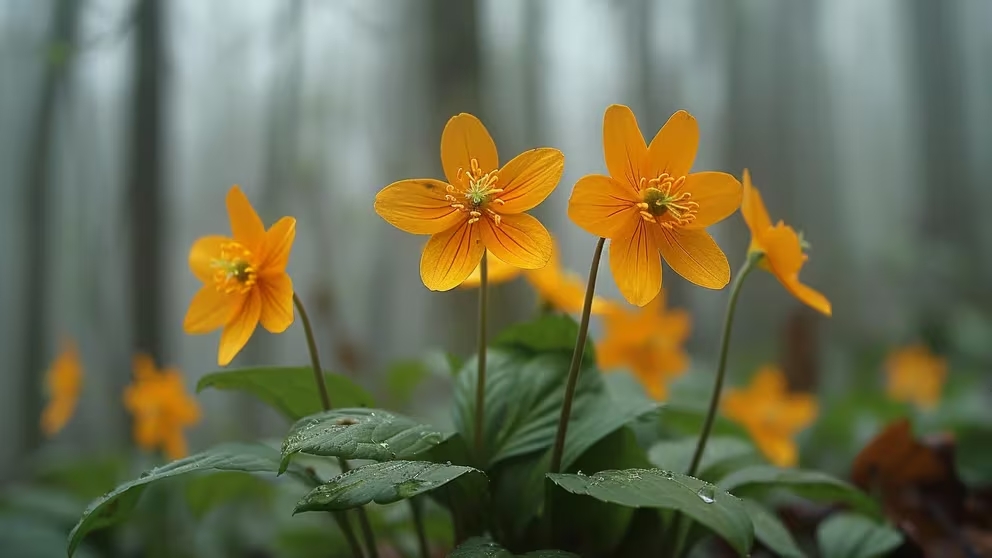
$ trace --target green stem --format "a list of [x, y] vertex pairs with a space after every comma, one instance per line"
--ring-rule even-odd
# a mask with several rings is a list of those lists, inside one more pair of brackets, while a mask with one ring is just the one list
[[312, 326], [307, 313], [301, 301], [294, 291], [293, 297], [293, 301], [300, 315], [303, 325], [310, 355], [311, 362], [323, 409], [326, 411], [331, 409], [331, 405], [320, 361], [314, 334], [313, 333]]
[[[700, 436], [687, 473], [690, 477], [696, 474], [717, 414], [722, 393], [722, 389], [726, 374], [726, 367], [729, 350], [729, 344], [735, 310], [743, 282], [764, 255], [760, 253], [754, 252], [748, 254], [747, 258], [737, 274], [731, 287], [722, 331], [716, 376], [708, 410]], [[668, 531], [676, 536], [673, 556], [677, 558], [681, 555], [684, 546], [691, 526], [691, 521], [687, 523], [681, 514], [676, 513], [673, 517], [671, 529]]]
[[430, 553], [428, 540], [426, 534], [422, 508], [423, 503], [421, 499], [415, 497], [410, 499], [410, 504], [420, 552], [421, 558], [430, 558]]
[[[299, 312], [305, 333], [312, 366], [323, 409], [328, 412], [331, 408], [331, 404], [326, 385], [315, 338], [309, 317], [298, 295], [294, 291], [293, 298], [294, 304]], [[360, 507], [356, 509], [368, 552], [371, 558], [378, 558], [376, 540], [364, 508]], [[341, 512], [334, 514], [339, 525], [345, 532], [345, 536], [349, 543], [354, 540], [356, 546], [351, 547], [357, 558], [362, 556], [361, 550], [357, 545], [357, 540], [345, 515]], [[339, 463], [342, 474], [351, 469], [345, 459], [338, 458]]]
[[475, 417], [474, 432], [476, 456], [480, 464], [484, 464], [484, 450], [485, 446], [483, 436], [486, 375], [486, 362], [488, 287], [488, 259], [487, 254], [484, 250], [480, 264], [479, 316], [478, 345], [478, 370], [475, 403]]
[[573, 353], [559, 421], [551, 459], [550, 472], [555, 473], [560, 471], [571, 409], [580, 369], [586, 341], [598, 270], [606, 238], [600, 238], [595, 249], [591, 265], [576, 344]]
[[348, 545], [350, 548], [354, 558], [364, 558], [364, 554], [351, 526], [346, 513], [342, 512], [334, 512], [332, 515], [344, 535]]

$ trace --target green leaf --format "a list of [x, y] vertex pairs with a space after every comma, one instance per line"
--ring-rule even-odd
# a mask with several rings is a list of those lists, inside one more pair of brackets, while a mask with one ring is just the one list
[[754, 526], [755, 538], [775, 554], [784, 558], [806, 558], [805, 554], [799, 547], [789, 531], [777, 516], [762, 504], [753, 500], [745, 499], [744, 504], [747, 511], [750, 516]]
[[186, 500], [191, 512], [195, 518], [201, 519], [214, 509], [225, 504], [240, 500], [255, 499], [268, 503], [272, 501], [275, 494], [272, 484], [254, 475], [236, 471], [224, 471], [215, 473], [198, 476], [190, 480], [185, 486]]
[[[552, 445], [558, 422], [570, 357], [561, 351], [534, 355], [495, 349], [488, 351], [485, 402], [485, 437], [489, 466], [510, 458], [544, 450]], [[455, 388], [455, 411], [454, 422], [457, 429], [471, 445], [474, 439], [475, 393], [477, 374], [477, 361], [470, 360], [459, 375]], [[584, 367], [579, 378], [573, 403], [573, 414], [580, 415], [594, 393], [602, 392], [602, 384], [596, 369]]]
[[730, 474], [719, 482], [721, 488], [742, 497], [756, 495], [776, 488], [783, 489], [807, 499], [824, 502], [845, 502], [860, 512], [877, 517], [881, 515], [876, 503], [868, 496], [852, 485], [819, 471], [780, 468], [768, 465], [757, 465], [740, 469]]
[[853, 513], [844, 512], [834, 514], [822, 522], [817, 529], [817, 543], [823, 558], [872, 558], [887, 555], [902, 544], [903, 537], [901, 533], [891, 527], [880, 524], [864, 516]]
[[[499, 545], [486, 538], [478, 537], [473, 537], [461, 544], [449, 554], [447, 558], [518, 558], [518, 557]], [[558, 550], [539, 550], [523, 554], [520, 558], [580, 558], [575, 554]]]
[[[710, 437], [703, 453], [696, 477], [714, 482], [726, 468], [743, 462], [754, 462], [760, 460], [752, 445], [740, 438], [721, 436]], [[698, 437], [687, 437], [674, 440], [659, 441], [650, 448], [648, 456], [652, 464], [664, 470], [679, 471], [687, 471], [689, 467], [698, 442]]]
[[391, 399], [396, 405], [404, 405], [409, 401], [418, 386], [432, 374], [422, 360], [411, 359], [396, 362], [390, 365], [386, 373], [385, 383]]
[[657, 411], [663, 407], [658, 402], [642, 399], [619, 401], [609, 397], [595, 397], [579, 412], [573, 411], [567, 432], [566, 441], [562, 456], [562, 470], [568, 469], [579, 457], [600, 440], [630, 423]]
[[[213, 372], [202, 377], [197, 385], [197, 393], [208, 388], [241, 391], [249, 393], [276, 409], [293, 421], [323, 410], [311, 367], [256, 367]], [[339, 374], [325, 373], [324, 377], [331, 402], [336, 407], [369, 407], [374, 405], [371, 394], [348, 378]]]
[[645, 507], [677, 510], [710, 529], [720, 536], [740, 554], [747, 555], [753, 542], [753, 527], [742, 502], [734, 496], [698, 479], [681, 474], [653, 469], [627, 469], [600, 472], [589, 476], [578, 474], [547, 474], [550, 479], [565, 490], [577, 494], [584, 494], [599, 500], [636, 508]]
[[300, 452], [320, 456], [333, 456], [348, 459], [365, 459], [383, 461], [411, 458], [439, 444], [450, 436], [429, 426], [418, 423], [406, 417], [378, 409], [353, 408], [330, 411], [301, 419], [292, 426], [282, 445], [282, 462], [280, 473], [284, 471], [293, 455]]
[[277, 451], [265, 445], [232, 443], [218, 446], [204, 452], [146, 471], [138, 478], [122, 484], [90, 504], [70, 534], [68, 541], [68, 555], [72, 555], [82, 540], [89, 532], [115, 524], [123, 520], [133, 509], [148, 484], [167, 478], [195, 472], [212, 471], [277, 472], [279, 464], [279, 456]]
[[[534, 354], [557, 352], [564, 354], [570, 357], [574, 350], [578, 334], [578, 323], [568, 315], [558, 314], [545, 314], [532, 321], [516, 324], [502, 331], [493, 343], [494, 347]], [[587, 342], [584, 349], [583, 360], [587, 365], [595, 362], [593, 343]]]
[[370, 503], [387, 504], [412, 497], [438, 488], [466, 474], [484, 476], [482, 472], [470, 467], [417, 461], [389, 461], [369, 464], [342, 474], [314, 489], [298, 503], [294, 512], [346, 510]]

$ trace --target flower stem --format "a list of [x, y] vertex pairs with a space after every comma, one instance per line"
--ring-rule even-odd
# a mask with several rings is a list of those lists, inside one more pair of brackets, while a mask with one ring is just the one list
[[[331, 408], [331, 404], [326, 385], [314, 334], [309, 317], [298, 295], [294, 292], [293, 301], [300, 315], [306, 336], [311, 362], [323, 409], [328, 412]], [[360, 507], [356, 509], [368, 553], [371, 558], [378, 558], [376, 541], [364, 507]], [[335, 513], [339, 526], [346, 531], [345, 535], [349, 542], [356, 539], [349, 522], [343, 512], [340, 512], [340, 517]], [[347, 472], [351, 469], [345, 459], [338, 458], [339, 463], [342, 474]], [[357, 556], [362, 556], [360, 549], [352, 548]]]
[[415, 497], [410, 499], [410, 503], [416, 532], [418, 541], [419, 550], [422, 558], [430, 558], [429, 543], [426, 534], [422, 507], [424, 502], [419, 498]]
[[559, 421], [551, 459], [550, 472], [555, 473], [560, 471], [571, 409], [587, 337], [588, 329], [598, 270], [606, 238], [600, 238], [595, 249], [591, 265], [576, 344], [573, 353]]
[[487, 254], [484, 250], [480, 264], [479, 316], [478, 345], [478, 367], [475, 406], [475, 417], [474, 432], [476, 456], [480, 464], [484, 463], [484, 450], [485, 446], [483, 436], [486, 375], [487, 321], [488, 291], [488, 259]]
[[[688, 476], [694, 476], [698, 470], [719, 406], [725, 376], [731, 330], [737, 302], [744, 280], [762, 258], [763, 254], [755, 252], [748, 254], [747, 258], [737, 274], [731, 287], [721, 337], [716, 376], [707, 414], [704, 423], [694, 454], [687, 472]], [[673, 516], [671, 528], [667, 531], [676, 537], [672, 556], [676, 558], [681, 555], [692, 521], [687, 522], [681, 514], [677, 513]]]
[[320, 361], [314, 334], [313, 335], [312, 325], [301, 301], [294, 291], [293, 297], [293, 301], [300, 315], [306, 336], [312, 367], [322, 404], [323, 409], [326, 411], [331, 409], [331, 405]]

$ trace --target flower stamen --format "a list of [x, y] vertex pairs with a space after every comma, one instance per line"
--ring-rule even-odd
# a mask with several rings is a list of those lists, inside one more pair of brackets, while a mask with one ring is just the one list
[[253, 258], [252, 253], [241, 244], [237, 242], [228, 242], [221, 245], [220, 257], [211, 261], [211, 267], [215, 268], [213, 279], [217, 290], [226, 294], [238, 293], [243, 294], [249, 292], [256, 283], [257, 279], [257, 270], [251, 263]]
[[456, 178], [464, 187], [462, 194], [463, 202], [453, 195], [457, 189], [454, 185], [448, 185], [446, 199], [452, 207], [460, 211], [469, 212], [468, 224], [479, 222], [484, 213], [491, 217], [498, 227], [502, 218], [487, 206], [492, 205], [502, 205], [506, 203], [497, 196], [505, 190], [497, 187], [498, 178], [498, 171], [483, 173], [477, 159], [472, 158], [468, 170], [460, 167], [456, 173]]
[[668, 229], [672, 229], [690, 224], [695, 218], [700, 204], [691, 200], [691, 192], [680, 192], [685, 182], [685, 175], [677, 178], [663, 172], [659, 177], [649, 179], [642, 177], [639, 182], [643, 202], [636, 204], [643, 219], [652, 223], [657, 223]]

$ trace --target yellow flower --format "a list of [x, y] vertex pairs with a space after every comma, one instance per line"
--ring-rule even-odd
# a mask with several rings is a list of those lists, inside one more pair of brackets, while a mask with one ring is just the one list
[[259, 323], [271, 333], [282, 333], [292, 324], [294, 317], [292, 280], [285, 271], [295, 235], [296, 220], [285, 216], [267, 230], [242, 191], [235, 185], [228, 193], [226, 201], [233, 237], [211, 236], [198, 239], [192, 246], [189, 257], [190, 269], [204, 284], [191, 301], [183, 326], [188, 334], [201, 334], [222, 328], [218, 357], [218, 364], [225, 367], [245, 345]]
[[826, 315], [831, 317], [831, 304], [821, 293], [801, 283], [798, 277], [801, 268], [807, 259], [807, 255], [803, 251], [803, 241], [794, 229], [780, 221], [773, 226], [758, 190], [752, 186], [748, 170], [745, 169], [743, 176], [744, 190], [744, 198], [742, 204], [742, 214], [751, 233], [750, 253], [760, 253], [764, 255], [759, 265], [774, 275], [778, 280], [792, 295], [805, 304]]
[[451, 289], [463, 282], [478, 265], [485, 250], [511, 266], [526, 269], [540, 268], [547, 264], [552, 252], [552, 241], [547, 231], [537, 219], [525, 213], [543, 201], [557, 185], [563, 171], [564, 157], [559, 150], [548, 148], [532, 149], [521, 154], [499, 168], [496, 146], [486, 129], [476, 117], [462, 113], [450, 119], [444, 129], [441, 140], [441, 162], [448, 182], [430, 179], [403, 180], [389, 185], [377, 194], [374, 205], [376, 212], [389, 223], [405, 232], [432, 235], [423, 252], [420, 269], [423, 282], [430, 290], [443, 291]]
[[919, 344], [900, 349], [890, 354], [885, 363], [888, 382], [887, 389], [889, 396], [895, 400], [913, 403], [924, 409], [933, 409], [939, 401], [947, 374], [947, 363], [945, 359], [932, 354], [926, 346]]
[[201, 412], [196, 400], [188, 396], [185, 391], [182, 377], [177, 369], [169, 368], [159, 371], [150, 356], [138, 355], [133, 359], [134, 382], [126, 388], [124, 395], [124, 405], [133, 416], [133, 435], [136, 442], [141, 448], [149, 451], [161, 448], [169, 459], [175, 460], [186, 456], [188, 452], [183, 429], [200, 421]]
[[812, 423], [817, 413], [817, 404], [813, 396], [808, 394], [788, 393], [784, 375], [776, 366], [765, 366], [753, 377], [749, 387], [741, 389], [729, 389], [722, 402], [722, 409], [726, 416], [744, 426], [758, 447], [774, 465], [793, 466], [798, 462], [798, 451], [794, 439], [795, 434]]
[[74, 342], [66, 341], [60, 354], [52, 364], [46, 375], [45, 383], [49, 399], [41, 418], [41, 428], [46, 436], [52, 436], [62, 430], [74, 413], [81, 389], [83, 371], [77, 347]]
[[[565, 313], [580, 313], [583, 306], [586, 286], [584, 281], [574, 273], [561, 267], [558, 257], [558, 245], [553, 242], [552, 256], [545, 267], [539, 269], [524, 270], [511, 266], [494, 257], [488, 258], [488, 281], [492, 284], [501, 283], [514, 279], [522, 273], [537, 292], [541, 299], [553, 307]], [[606, 313], [610, 307], [610, 302], [600, 297], [594, 296], [591, 311], [593, 315]], [[481, 277], [479, 266], [458, 286], [464, 288], [474, 288], [479, 286]]]
[[609, 257], [613, 276], [622, 294], [632, 305], [643, 306], [655, 298], [663, 285], [659, 252], [672, 269], [691, 282], [707, 288], [721, 289], [730, 281], [730, 270], [726, 256], [705, 229], [735, 212], [741, 203], [741, 185], [732, 175], [718, 172], [689, 173], [697, 150], [699, 134], [695, 119], [685, 111], [676, 112], [647, 146], [630, 109], [621, 105], [611, 105], [605, 113], [603, 142], [606, 165], [610, 176], [588, 175], [577, 182], [570, 198], [568, 212], [572, 221], [590, 233], [610, 240]]
[[691, 317], [683, 310], [665, 310], [665, 294], [663, 290], [653, 301], [636, 311], [630, 311], [615, 305], [605, 316], [605, 335], [596, 352], [598, 364], [604, 371], [620, 368], [629, 368], [653, 398], [660, 400], [666, 398], [668, 382], [682, 374], [688, 367], [689, 357], [682, 347], [691, 330]]

